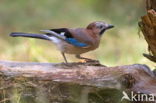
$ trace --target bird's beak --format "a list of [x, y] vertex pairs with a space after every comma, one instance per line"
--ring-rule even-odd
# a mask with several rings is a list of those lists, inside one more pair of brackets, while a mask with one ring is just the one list
[[109, 29], [114, 28], [114, 25], [110, 24], [109, 23], [106, 29]]

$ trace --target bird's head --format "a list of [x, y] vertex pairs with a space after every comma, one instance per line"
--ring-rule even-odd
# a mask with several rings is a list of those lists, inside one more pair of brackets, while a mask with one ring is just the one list
[[105, 23], [106, 22], [99, 21], [98, 22], [94, 22], [89, 24], [87, 27], [87, 29], [90, 29], [91, 30], [96, 34], [102, 35], [105, 31], [114, 27], [113, 25]]

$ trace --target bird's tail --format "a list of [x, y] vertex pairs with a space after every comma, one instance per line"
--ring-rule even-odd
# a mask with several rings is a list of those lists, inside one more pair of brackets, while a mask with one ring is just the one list
[[15, 37], [26, 37], [35, 38], [47, 40], [51, 40], [47, 35], [43, 34], [44, 35], [40, 34], [36, 34], [26, 33], [18, 32], [14, 32], [10, 34], [10, 36]]

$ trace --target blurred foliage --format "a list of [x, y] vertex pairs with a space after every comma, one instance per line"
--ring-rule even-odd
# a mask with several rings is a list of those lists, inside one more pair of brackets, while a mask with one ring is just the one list
[[[88, 4], [90, 4], [92, 7], [92, 11], [93, 9], [95, 13], [96, 12], [99, 15], [104, 16], [112, 21], [112, 22], [123, 26], [129, 24], [133, 25], [134, 24], [138, 21], [138, 17], [139, 17], [144, 14], [145, 10], [144, 11], [145, 6], [143, 1], [141, 0], [95, 0], [97, 1], [90, 0], [86, 0]], [[121, 22], [122, 20], [122, 24]]]
[[[38, 31], [42, 29], [46, 29], [62, 27], [84, 27], [90, 23], [90, 22], [102, 20], [115, 25], [115, 28], [105, 33], [102, 39], [100, 47], [95, 51], [88, 53], [84, 54], [84, 56], [100, 60], [103, 64], [110, 65], [117, 65], [137, 63], [143, 63], [150, 64], [151, 66], [155, 65], [153, 64], [142, 56], [142, 53], [147, 52], [146, 48], [147, 48], [146, 42], [143, 38], [139, 38], [138, 34], [138, 30], [137, 23], [139, 20], [140, 16], [144, 15], [145, 12], [144, 7], [145, 9], [144, 0], [63, 0], [4, 0], [0, 0], [0, 37], [1, 35], [0, 42], [0, 49], [1, 47], [0, 56], [1, 60], [31, 61], [36, 62], [62, 62], [63, 58], [52, 43], [46, 41], [24, 38], [12, 38], [8, 36], [10, 32], [16, 31], [17, 32], [27, 32], [38, 33]], [[68, 61], [78, 61], [72, 56], [67, 54]]]

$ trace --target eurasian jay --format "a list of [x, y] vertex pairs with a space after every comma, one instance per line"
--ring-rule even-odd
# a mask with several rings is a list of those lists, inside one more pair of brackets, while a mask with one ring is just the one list
[[106, 22], [99, 21], [97, 22], [93, 22], [89, 24], [86, 28], [62, 28], [46, 30], [40, 30], [45, 33], [43, 34], [34, 34], [30, 33], [14, 32], [11, 33], [10, 36], [15, 37], [28, 37], [42, 39], [52, 41], [57, 47], [61, 52], [66, 63], [68, 63], [66, 57], [65, 58], [65, 53], [70, 54], [74, 54], [79, 59], [91, 60], [92, 59], [85, 58], [80, 56], [80, 54], [82, 54], [96, 49], [99, 47], [100, 39], [105, 31], [114, 27], [113, 25], [105, 23]]

